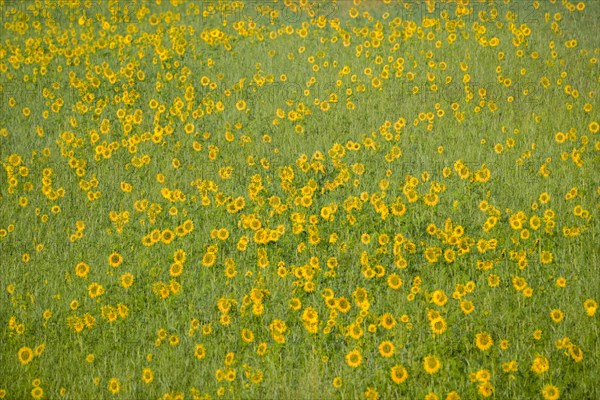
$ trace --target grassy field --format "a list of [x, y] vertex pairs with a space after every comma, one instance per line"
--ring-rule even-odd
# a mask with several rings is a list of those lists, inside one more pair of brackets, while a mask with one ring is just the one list
[[598, 399], [600, 266], [599, 39], [600, 1], [374, 1], [70, 0], [0, 1], [0, 163], [0, 399], [476, 399]]

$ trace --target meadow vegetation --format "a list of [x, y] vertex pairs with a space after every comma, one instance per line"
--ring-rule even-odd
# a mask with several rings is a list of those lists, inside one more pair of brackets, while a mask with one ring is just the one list
[[600, 165], [598, 1], [538, 0], [500, 1], [312, 0], [249, 1], [111, 0], [0, 0], [0, 268], [0, 399], [461, 399], [599, 399], [600, 344], [597, 305], [600, 295]]

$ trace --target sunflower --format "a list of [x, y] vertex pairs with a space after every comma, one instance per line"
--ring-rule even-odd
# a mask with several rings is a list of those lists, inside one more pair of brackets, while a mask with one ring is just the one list
[[234, 265], [230, 265], [226, 267], [225, 272], [226, 277], [230, 279], [234, 278], [237, 274], [237, 272]]
[[[527, 286], [527, 281], [525, 281], [525, 279], [519, 276], [515, 276], [514, 278], [513, 276], [513, 285], [516, 290], [520, 291], [526, 288]], [[523, 261], [524, 260], [520, 260], [519, 262]]]
[[218, 230], [217, 234], [217, 238], [220, 240], [226, 240], [229, 236], [229, 232], [226, 228], [222, 228]]
[[337, 310], [343, 313], [347, 313], [350, 309], [351, 307], [351, 303], [344, 297], [340, 297], [337, 301]]
[[399, 384], [405, 381], [408, 377], [408, 373], [406, 369], [401, 365], [396, 365], [391, 368], [390, 374], [392, 379], [394, 383]]
[[303, 321], [314, 322], [314, 323], [318, 322], [318, 315], [316, 310], [312, 307], [307, 307], [304, 311], [302, 315], [302, 319]]
[[475, 375], [476, 379], [480, 382], [487, 382], [491, 379], [491, 375], [489, 370], [484, 369], [480, 369], [482, 370], [477, 371]]
[[431, 355], [424, 358], [424, 362], [423, 363], [425, 371], [426, 372], [430, 374], [433, 374], [439, 371], [441, 367], [441, 363], [439, 360], [436, 356]]
[[553, 309], [550, 313], [550, 315], [552, 319], [555, 323], [559, 323], [560, 322], [564, 319], [564, 314], [561, 310], [557, 309]]
[[251, 376], [250, 381], [254, 384], [258, 384], [263, 381], [264, 377], [264, 375], [262, 371], [258, 370], [259, 371], [255, 371]]
[[105, 293], [104, 292], [104, 288], [99, 284], [95, 282], [88, 286], [88, 292], [89, 296], [93, 299], [100, 296]]
[[197, 344], [195, 348], [194, 353], [195, 357], [200, 360], [204, 358], [206, 355], [206, 350], [204, 345], [202, 344]]
[[547, 251], [542, 251], [540, 256], [540, 260], [542, 264], [550, 264], [553, 260], [553, 255], [551, 252]]
[[174, 261], [183, 264], [186, 260], [186, 253], [183, 249], [179, 249], [174, 253], [173, 258], [174, 256]]
[[555, 386], [550, 384], [546, 384], [543, 388], [541, 392], [544, 399], [545, 400], [555, 400], [559, 399], [560, 395], [559, 389]]
[[360, 324], [356, 323], [352, 323], [347, 329], [347, 334], [351, 337], [356, 340], [360, 339], [363, 335], [363, 329], [362, 329]]
[[149, 236], [152, 243], [156, 243], [160, 241], [162, 233], [161, 232], [159, 229], [155, 229], [150, 232]]
[[252, 331], [248, 329], [242, 329], [241, 334], [242, 339], [247, 343], [251, 343], [254, 339], [254, 335]]
[[538, 374], [542, 374], [547, 371], [548, 371], [549, 367], [549, 362], [547, 358], [545, 356], [538, 354], [534, 359], [532, 363], [531, 369], [534, 373]]
[[289, 303], [289, 306], [292, 310], [297, 311], [301, 309], [302, 305], [301, 301], [299, 298], [295, 297], [291, 299]]
[[106, 305], [108, 306], [102, 306], [102, 317], [106, 319], [108, 322], [112, 322], [116, 321], [118, 316], [117, 311], [114, 307]]
[[395, 351], [395, 347], [393, 343], [390, 341], [383, 341], [378, 347], [379, 353], [380, 353], [382, 357], [389, 358], [393, 356]]
[[160, 240], [165, 244], [169, 244], [170, 243], [174, 240], [175, 236], [174, 232], [172, 230], [168, 229], [167, 229], [162, 232]]
[[447, 325], [444, 319], [440, 317], [441, 318], [432, 319], [430, 322], [430, 327], [433, 332], [434, 333], [439, 335], [445, 332], [447, 328]]
[[225, 365], [228, 366], [232, 365], [234, 361], [235, 357], [235, 353], [233, 352], [228, 352], [226, 355], [224, 362]]
[[262, 342], [257, 346], [256, 353], [260, 356], [264, 356], [267, 352], [268, 346], [266, 342]]
[[109, 381], [108, 385], [108, 389], [113, 395], [117, 394], [120, 390], [120, 382], [115, 378], [111, 378]]
[[449, 392], [446, 398], [446, 400], [459, 400], [461, 399], [459, 393], [455, 391], [450, 391], [452, 392]]
[[392, 289], [397, 290], [402, 286], [402, 280], [397, 274], [393, 273], [388, 276], [387, 282], [388, 286]]
[[362, 357], [361, 353], [357, 350], [353, 350], [347, 354], [345, 358], [348, 365], [353, 368], [356, 368], [361, 365], [362, 361]]
[[484, 351], [490, 348], [493, 344], [493, 340], [489, 334], [485, 332], [480, 333], [476, 334], [475, 343], [478, 348], [482, 351]]
[[385, 313], [381, 318], [380, 323], [382, 327], [389, 330], [393, 328], [396, 324], [396, 321], [392, 314], [388, 313]]
[[484, 397], [489, 397], [493, 394], [494, 388], [488, 381], [481, 383], [478, 387], [478, 392]]
[[212, 266], [215, 262], [216, 261], [216, 257], [214, 253], [207, 252], [203, 257], [202, 262], [201, 262], [203, 266], [208, 267]]
[[179, 262], [175, 261], [177, 262], [172, 263], [169, 270], [169, 274], [173, 277], [177, 277], [181, 275], [183, 271], [183, 264]]
[[432, 302], [441, 307], [441, 306], [445, 305], [448, 299], [447, 295], [441, 290], [436, 290], [431, 294], [432, 298]]
[[464, 300], [460, 302], [460, 307], [463, 313], [468, 315], [469, 314], [473, 312], [475, 308], [473, 302], [469, 300]]
[[21, 347], [18, 351], [18, 358], [22, 365], [25, 365], [32, 361], [33, 356], [33, 352], [31, 348], [27, 347]]
[[37, 386], [33, 388], [31, 392], [32, 397], [37, 400], [42, 398], [44, 394], [44, 392], [42, 388], [38, 386]]
[[142, 238], [142, 244], [147, 247], [148, 247], [154, 244], [156, 242], [154, 241], [153, 241], [150, 235], [147, 235]]
[[488, 277], [488, 285], [491, 287], [497, 287], [500, 283], [500, 278], [498, 275], [494, 274], [490, 274]]
[[337, 306], [337, 300], [333, 297], [328, 297], [330, 298], [326, 298], [325, 301], [326, 306], [330, 309], [335, 309]]
[[502, 370], [507, 373], [510, 372], [516, 372], [518, 369], [518, 365], [516, 361], [517, 360], [511, 360], [513, 361], [506, 362], [502, 364]]
[[583, 354], [582, 349], [575, 345], [570, 345], [569, 348], [569, 353], [575, 362], [581, 362], [583, 359]]
[[147, 384], [149, 384], [153, 381], [154, 377], [152, 370], [149, 368], [144, 368], [142, 372], [142, 381]]
[[339, 377], [335, 377], [332, 382], [332, 386], [335, 388], [341, 388], [342, 384], [342, 378], [338, 376]]
[[169, 344], [172, 346], [177, 346], [179, 343], [179, 336], [175, 335], [171, 335], [170, 337], [169, 335]]
[[584, 307], [586, 311], [586, 314], [591, 317], [594, 316], [598, 306], [596, 301], [592, 299], [586, 299], [584, 302]]
[[114, 252], [108, 257], [109, 265], [114, 268], [115, 268], [122, 264], [123, 258], [119, 253], [115, 252]]
[[367, 387], [366, 391], [364, 392], [364, 396], [366, 400], [378, 400], [379, 398], [379, 394], [376, 389], [375, 389], [371, 387]]
[[77, 264], [75, 268], [75, 272], [76, 276], [83, 278], [87, 278], [88, 272], [89, 274], [90, 269], [89, 265], [84, 262], [81, 262]]
[[134, 276], [130, 273], [126, 273], [121, 276], [121, 286], [126, 289], [132, 286], [134, 281]]

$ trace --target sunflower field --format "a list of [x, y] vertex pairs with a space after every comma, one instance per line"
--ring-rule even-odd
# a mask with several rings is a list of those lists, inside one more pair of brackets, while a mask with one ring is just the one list
[[600, 398], [600, 312], [600, 101], [600, 1], [534, 0], [0, 0], [0, 399], [313, 399], [561, 399], [594, 400]]

